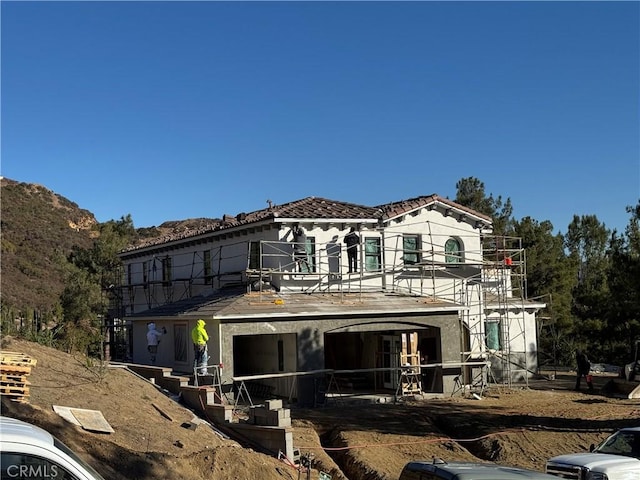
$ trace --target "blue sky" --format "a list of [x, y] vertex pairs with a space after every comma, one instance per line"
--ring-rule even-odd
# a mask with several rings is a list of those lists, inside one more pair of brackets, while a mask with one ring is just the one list
[[157, 225], [167, 220], [219, 216], [266, 208], [268, 199], [279, 204], [313, 195], [370, 206], [433, 193], [454, 199], [458, 179], [474, 176], [484, 182], [486, 193], [511, 199], [516, 219], [550, 220], [563, 233], [574, 215], [595, 215], [609, 227], [623, 229], [630, 219], [624, 208], [640, 200], [640, 28], [640, 2], [19, 2], [1, 1], [2, 176], [24, 182], [39, 183], [88, 209], [102, 222], [131, 213], [136, 228]]

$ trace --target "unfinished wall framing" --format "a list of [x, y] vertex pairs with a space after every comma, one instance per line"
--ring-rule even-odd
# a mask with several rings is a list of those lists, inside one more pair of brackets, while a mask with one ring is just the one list
[[[482, 235], [477, 249], [455, 249], [431, 232], [431, 225], [427, 221], [428, 233], [419, 240], [422, 247], [407, 248], [407, 233], [394, 233], [393, 227], [372, 228], [362, 233], [365, 241], [358, 246], [359, 272], [345, 273], [344, 251], [341, 245], [306, 243], [308, 268], [299, 272], [292, 252], [293, 242], [281, 241], [279, 233], [269, 240], [234, 235], [232, 241], [222, 244], [213, 238], [198, 240], [197, 248], [160, 252], [151, 258], [141, 255], [139, 261], [129, 261], [119, 292], [121, 305], [115, 307], [120, 317], [157, 306], [188, 299], [231, 286], [241, 286], [260, 295], [275, 290], [279, 292], [312, 294], [334, 293], [342, 300], [347, 293], [350, 301], [368, 291], [383, 291], [442, 300], [461, 306], [460, 362], [470, 365], [464, 371], [464, 384], [469, 385], [490, 382], [511, 386], [513, 381], [527, 381], [528, 376], [536, 367], [536, 361], [526, 349], [527, 339], [526, 259], [521, 239]], [[491, 367], [488, 371], [477, 366], [482, 361], [490, 362]], [[457, 237], [462, 245], [467, 242], [462, 231]], [[415, 261], [404, 261], [410, 255]]]

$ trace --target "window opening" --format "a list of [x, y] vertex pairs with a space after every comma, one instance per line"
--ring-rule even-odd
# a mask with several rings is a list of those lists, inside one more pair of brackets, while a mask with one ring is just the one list
[[365, 248], [365, 271], [381, 271], [381, 247], [380, 238], [369, 238], [365, 238], [364, 246]]
[[173, 330], [174, 338], [174, 359], [176, 362], [187, 363], [187, 358], [188, 339], [187, 324], [174, 324]]
[[211, 250], [204, 250], [203, 255], [204, 277], [205, 284], [211, 283], [212, 279], [211, 253]]
[[449, 238], [445, 244], [445, 263], [461, 263], [462, 260], [461, 255], [461, 244], [457, 239], [453, 238]]
[[405, 265], [411, 265], [416, 264], [420, 262], [420, 254], [419, 250], [420, 244], [420, 235], [403, 235], [403, 261]]
[[167, 286], [171, 284], [172, 276], [172, 264], [171, 257], [166, 256], [162, 261], [162, 280], [164, 285]]
[[146, 288], [149, 280], [148, 277], [148, 263], [149, 262], [145, 261], [142, 263], [142, 267], [143, 283], [145, 288]]
[[486, 345], [488, 349], [495, 350], [501, 350], [502, 344], [501, 346], [500, 325], [500, 321], [496, 320], [485, 322], [485, 327]]
[[260, 269], [260, 242], [252, 241], [249, 246], [250, 249], [249, 254], [249, 262], [248, 269]]
[[283, 340], [278, 340], [277, 344], [278, 354], [278, 368], [279, 372], [283, 372], [284, 370], [284, 344]]

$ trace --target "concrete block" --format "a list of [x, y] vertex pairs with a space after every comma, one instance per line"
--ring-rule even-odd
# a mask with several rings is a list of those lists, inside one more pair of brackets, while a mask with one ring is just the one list
[[199, 424], [194, 422], [183, 422], [181, 425], [182, 427], [186, 429], [195, 431], [198, 427]]
[[272, 425], [274, 426], [281, 427], [291, 427], [292, 424], [291, 419], [290, 417], [286, 418], [282, 418], [278, 420], [276, 424]]
[[171, 375], [172, 369], [167, 367], [159, 367], [142, 365], [134, 364], [127, 364], [127, 366], [130, 370], [143, 377], [153, 381], [154, 383], [159, 384], [161, 380], [164, 376]]
[[249, 423], [257, 425], [268, 426], [274, 426], [283, 427], [291, 425], [290, 409], [268, 410], [264, 407], [257, 406], [259, 407], [252, 407], [249, 411]]
[[206, 405], [206, 414], [208, 418], [217, 423], [233, 423], [233, 406], [229, 405]]
[[210, 386], [203, 386], [199, 387], [186, 385], [186, 386], [181, 387], [182, 396], [185, 404], [199, 412], [204, 413], [208, 404], [214, 404], [215, 394], [215, 388]]
[[240, 423], [233, 423], [228, 425], [229, 428], [235, 431], [259, 444], [264, 448], [272, 453], [280, 451], [284, 452], [288, 458], [292, 459], [294, 455], [293, 440], [293, 432], [291, 427], [281, 427], [259, 426], [251, 425]]
[[282, 409], [283, 407], [283, 403], [281, 399], [273, 399], [269, 400], [265, 400], [265, 406], [267, 410], [275, 410]]
[[177, 394], [181, 393], [181, 388], [188, 385], [189, 381], [187, 377], [168, 375], [160, 378], [156, 383], [162, 388], [167, 390], [172, 393]]

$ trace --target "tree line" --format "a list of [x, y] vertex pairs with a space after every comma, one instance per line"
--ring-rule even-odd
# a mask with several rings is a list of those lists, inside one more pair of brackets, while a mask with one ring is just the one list
[[635, 339], [640, 339], [640, 199], [635, 206], [626, 206], [629, 222], [623, 232], [608, 229], [595, 215], [574, 215], [565, 234], [553, 233], [554, 227], [548, 220], [539, 221], [527, 216], [519, 220], [514, 219], [511, 201], [485, 194], [484, 184], [475, 177], [460, 179], [456, 185], [456, 202], [489, 216], [494, 220], [494, 235], [519, 237], [526, 252], [526, 298], [543, 300], [548, 306], [539, 314], [538, 337], [539, 362], [556, 365], [573, 365], [575, 349], [587, 350], [592, 361], [622, 365], [629, 362]]

